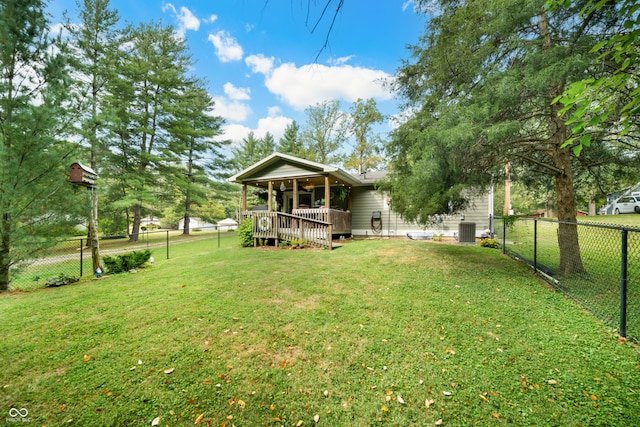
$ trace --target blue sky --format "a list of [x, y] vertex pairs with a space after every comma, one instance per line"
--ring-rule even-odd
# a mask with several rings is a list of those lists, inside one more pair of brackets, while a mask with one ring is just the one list
[[[383, 114], [391, 116], [399, 113], [397, 100], [380, 85], [381, 81], [392, 77], [403, 59], [409, 58], [407, 44], [415, 44], [423, 33], [425, 21], [423, 16], [416, 14], [412, 0], [346, 0], [330, 34], [328, 26], [338, 0], [333, 0], [327, 17], [312, 34], [310, 26], [317, 21], [325, 1], [321, 0], [112, 0], [111, 7], [118, 10], [122, 24], [156, 21], [172, 25], [180, 36], [185, 38], [195, 62], [193, 73], [208, 80], [208, 91], [216, 102], [216, 114], [225, 118], [224, 137], [238, 142], [252, 130], [260, 138], [269, 130], [278, 141], [288, 123], [295, 119], [302, 125], [305, 121], [304, 108], [326, 100], [340, 99], [342, 109], [346, 111], [357, 98], [374, 98]], [[77, 21], [76, 0], [52, 0], [48, 8], [54, 26], [60, 22], [63, 10], [67, 10], [73, 21]], [[388, 131], [391, 125], [387, 122], [377, 130], [383, 134]], [[328, 47], [321, 51], [328, 33]]]

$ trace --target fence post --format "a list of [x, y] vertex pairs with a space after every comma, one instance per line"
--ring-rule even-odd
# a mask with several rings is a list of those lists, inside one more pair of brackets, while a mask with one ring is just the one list
[[169, 230], [167, 230], [166, 233], [166, 258], [169, 259]]
[[626, 337], [626, 320], [627, 298], [627, 277], [628, 237], [628, 233], [627, 229], [622, 229], [622, 243], [621, 266], [620, 302], [620, 337]]
[[536, 218], [534, 218], [534, 234], [533, 238], [534, 238], [533, 259], [534, 274], [537, 275], [538, 271], [537, 266], [537, 222], [538, 222]]
[[503, 246], [503, 254], [506, 254], [506, 221], [504, 216], [502, 217], [503, 223]]
[[83, 273], [83, 240], [81, 237], [80, 242], [80, 277], [82, 277]]

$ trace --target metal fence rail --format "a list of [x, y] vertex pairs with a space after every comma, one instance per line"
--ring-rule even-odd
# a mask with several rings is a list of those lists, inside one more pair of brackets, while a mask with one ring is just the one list
[[[31, 260], [27, 260], [12, 268], [10, 278], [10, 289], [32, 289], [46, 286], [47, 281], [56, 276], [74, 276], [79, 278], [91, 276], [95, 274], [92, 270], [91, 248], [87, 246], [88, 242], [86, 238], [58, 240], [53, 247], [41, 252], [37, 258]], [[147, 231], [141, 232], [138, 236], [138, 241], [124, 244], [129, 239], [129, 235], [104, 236], [100, 237], [100, 257], [148, 249], [152, 250], [156, 258], [170, 258], [170, 246], [184, 242], [192, 242], [198, 239], [217, 239], [217, 246], [220, 247], [221, 229], [215, 227], [203, 227], [191, 230], [191, 234], [186, 240], [181, 231], [173, 230]]]
[[[621, 336], [640, 341], [640, 229], [627, 227], [588, 223], [573, 223], [544, 219], [504, 217], [496, 219], [496, 230], [498, 239], [502, 242], [503, 252], [528, 264], [556, 288], [571, 297], [608, 324], [618, 329]], [[561, 227], [577, 232], [577, 250], [573, 250], [572, 244], [560, 250], [559, 236], [562, 235]]]

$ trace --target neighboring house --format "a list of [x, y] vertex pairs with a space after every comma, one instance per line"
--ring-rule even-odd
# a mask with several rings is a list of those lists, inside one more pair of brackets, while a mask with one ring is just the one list
[[231, 218], [227, 218], [225, 219], [217, 222], [217, 226], [220, 231], [225, 231], [236, 230], [238, 226], [238, 222]]
[[[191, 230], [205, 228], [214, 228], [217, 226], [214, 224], [212, 224], [205, 221], [200, 218], [196, 217], [190, 217], [189, 225], [189, 229]], [[182, 218], [179, 222], [178, 226], [178, 230], [184, 230], [184, 218]]]
[[617, 192], [608, 194], [607, 196], [607, 200], [597, 213], [603, 215], [607, 215], [614, 214], [613, 205], [620, 197], [629, 195], [633, 195], [635, 196], [640, 195], [640, 183], [638, 183], [634, 186], [631, 186], [623, 189]]
[[[274, 153], [230, 178], [229, 181], [242, 185], [242, 217], [253, 217], [254, 239], [271, 238], [289, 240], [300, 239], [323, 246], [331, 246], [331, 239], [342, 236], [383, 236], [388, 237], [405, 236], [409, 233], [436, 233], [446, 236], [457, 235], [462, 217], [467, 225], [475, 224], [475, 235], [480, 237], [490, 226], [490, 213], [492, 209], [492, 193], [473, 200], [469, 209], [454, 215], [439, 215], [435, 220], [433, 226], [427, 227], [403, 220], [393, 209], [391, 195], [375, 190], [375, 184], [386, 175], [384, 171], [369, 172], [362, 174], [350, 174], [342, 169], [279, 153]], [[247, 193], [252, 192], [265, 193], [273, 196], [267, 198], [267, 209], [249, 210], [247, 204]]]

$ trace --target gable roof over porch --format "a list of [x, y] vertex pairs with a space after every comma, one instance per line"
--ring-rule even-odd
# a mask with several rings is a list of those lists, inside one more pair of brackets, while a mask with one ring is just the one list
[[276, 152], [229, 178], [230, 182], [242, 184], [250, 184], [259, 187], [266, 188], [269, 182], [285, 181], [296, 179], [302, 182], [308, 182], [320, 186], [324, 185], [325, 177], [329, 177], [332, 184], [352, 186], [359, 186], [364, 184], [360, 179], [339, 168], [315, 162], [289, 155]]

